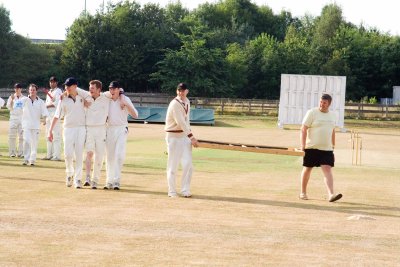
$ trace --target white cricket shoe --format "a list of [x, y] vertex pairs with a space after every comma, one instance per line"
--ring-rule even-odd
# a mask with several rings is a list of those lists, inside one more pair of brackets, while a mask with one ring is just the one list
[[86, 178], [86, 182], [85, 180], [84, 186], [90, 186], [91, 184], [91, 180], [89, 174]]
[[116, 190], [120, 190], [120, 183], [116, 182], [115, 182], [113, 186], [113, 189]]
[[92, 182], [91, 185], [91, 189], [97, 189], [98, 186], [96, 182]]
[[75, 183], [75, 188], [77, 189], [81, 189], [82, 188], [82, 184], [81, 180], [77, 180]]
[[113, 189], [113, 187], [112, 183], [107, 183], [103, 188], [104, 190], [108, 190]]
[[66, 177], [66, 185], [67, 187], [71, 187], [72, 185], [72, 177]]

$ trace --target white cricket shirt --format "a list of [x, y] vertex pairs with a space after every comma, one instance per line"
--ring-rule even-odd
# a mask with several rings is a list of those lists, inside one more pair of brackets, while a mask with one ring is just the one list
[[85, 118], [84, 99], [80, 96], [76, 94], [75, 100], [71, 97], [64, 97], [59, 103], [56, 110], [54, 117], [61, 119], [63, 116], [64, 118], [63, 128], [69, 128], [85, 126]]
[[46, 108], [45, 102], [41, 99], [37, 97], [33, 100], [29, 97], [24, 97], [20, 100], [23, 102], [22, 126], [22, 128], [26, 130], [30, 129], [33, 130], [40, 129], [40, 121], [41, 117], [46, 117], [48, 116], [48, 112]]
[[[127, 120], [129, 112], [128, 111], [127, 107], [124, 107], [124, 109], [121, 109], [121, 103], [119, 97], [116, 101], [112, 100], [110, 102], [108, 117], [108, 126], [128, 126], [128, 122]], [[126, 96], [124, 94], [125, 102], [129, 105], [130, 105], [134, 108], [133, 104], [130, 99]]]
[[50, 113], [54, 113], [59, 102], [60, 98], [60, 97], [62, 94], [62, 90], [59, 88], [53, 88], [55, 89], [50, 89], [46, 95], [46, 102], [45, 100], [46, 107], [49, 105], [53, 104], [55, 106], [47, 108], [49, 112]]

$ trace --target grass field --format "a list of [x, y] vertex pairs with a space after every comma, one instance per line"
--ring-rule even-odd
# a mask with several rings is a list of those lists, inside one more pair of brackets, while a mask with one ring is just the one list
[[[327, 202], [321, 171], [317, 169], [313, 172], [309, 187], [309, 201], [298, 200], [301, 159], [297, 157], [201, 149], [193, 149], [195, 171], [192, 182], [193, 198], [167, 198], [165, 170], [166, 161], [163, 125], [153, 124], [131, 124], [126, 162], [123, 172], [121, 191], [112, 191], [66, 188], [63, 162], [38, 161], [35, 167], [21, 166], [21, 160], [7, 158], [7, 120], [0, 123], [0, 166], [0, 266], [400, 266], [400, 152], [400, 122], [374, 122], [346, 121], [346, 127], [359, 130], [363, 138], [363, 166], [352, 166], [349, 133], [337, 133], [336, 165], [334, 172], [336, 189], [345, 195], [337, 204]], [[219, 116], [215, 127], [194, 126], [193, 130], [198, 138], [212, 140], [283, 146], [298, 146], [298, 128], [290, 125], [284, 130], [276, 129], [276, 118]], [[347, 220], [351, 215], [365, 215], [363, 220]], [[42, 136], [39, 158], [44, 155], [44, 140]], [[103, 173], [101, 184], [105, 183]]]

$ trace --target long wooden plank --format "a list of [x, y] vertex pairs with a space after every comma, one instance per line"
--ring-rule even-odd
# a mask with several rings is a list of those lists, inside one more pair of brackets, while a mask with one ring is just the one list
[[282, 155], [300, 156], [304, 156], [304, 152], [300, 150], [294, 148], [282, 147], [266, 146], [250, 145], [234, 143], [227, 143], [219, 142], [204, 140], [199, 140], [199, 147], [206, 148], [217, 149], [237, 151], [249, 152], [262, 153]]

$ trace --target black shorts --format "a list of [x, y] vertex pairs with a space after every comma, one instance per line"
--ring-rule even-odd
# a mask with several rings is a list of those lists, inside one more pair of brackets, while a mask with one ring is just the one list
[[305, 155], [303, 159], [303, 166], [308, 167], [319, 167], [322, 165], [328, 165], [332, 167], [334, 167], [334, 156], [333, 151], [326, 151], [315, 149], [305, 149]]

